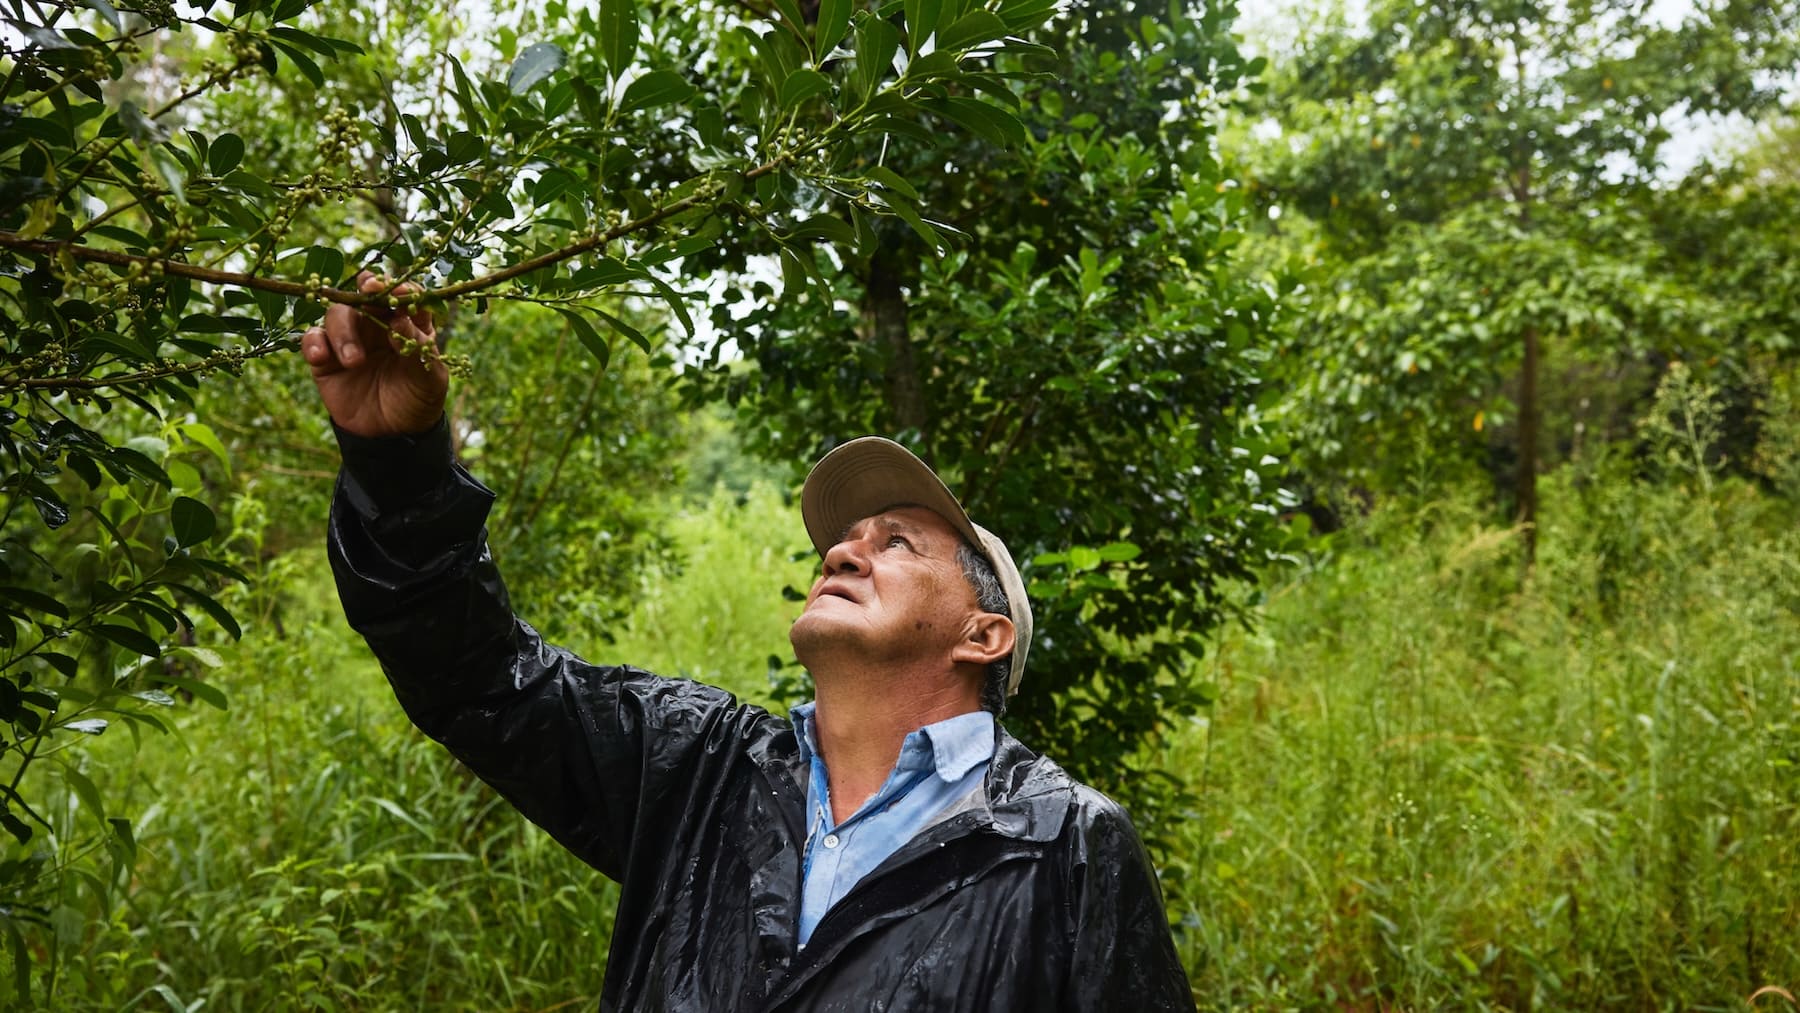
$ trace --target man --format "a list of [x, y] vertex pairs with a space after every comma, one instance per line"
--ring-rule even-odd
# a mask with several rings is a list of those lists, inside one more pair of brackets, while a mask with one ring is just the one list
[[[595, 666], [548, 644], [512, 613], [482, 532], [492, 495], [452, 462], [443, 408], [448, 379], [443, 367], [397, 349], [435, 346], [426, 312], [359, 312], [335, 304], [301, 346], [338, 432], [344, 459], [329, 529], [332, 562], [349, 622], [367, 638], [411, 718], [557, 840], [623, 886], [601, 1003], [602, 1010], [1110, 1010], [1193, 1009], [1151, 869], [1137, 836], [1118, 806], [1013, 740], [993, 720], [1025, 672], [1032, 618], [1017, 569], [1001, 540], [973, 524], [940, 480], [908, 451], [883, 439], [852, 440], [821, 459], [804, 487], [801, 512], [824, 563], [790, 638], [818, 696], [784, 721], [714, 688], [621, 666]], [[363, 291], [383, 291], [381, 280], [364, 275]]]

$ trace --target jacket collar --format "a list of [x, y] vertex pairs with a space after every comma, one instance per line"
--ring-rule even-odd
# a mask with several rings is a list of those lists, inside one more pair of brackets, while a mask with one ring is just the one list
[[993, 830], [1007, 837], [1034, 842], [1047, 842], [1058, 837], [1070, 809], [1074, 781], [1053, 761], [1035, 754], [1002, 727], [996, 725], [997, 748], [984, 783], [987, 797], [987, 813]]
[[[1055, 762], [1034, 753], [996, 721], [996, 748], [983, 783], [984, 803], [939, 825], [939, 831], [954, 826], [970, 831], [985, 829], [1011, 839], [1041, 843], [1053, 840], [1060, 834], [1070, 809], [1075, 781]], [[746, 743], [752, 759], [775, 782], [781, 784], [781, 793], [792, 792], [794, 817], [790, 830], [799, 834], [802, 822], [809, 764], [805, 761], [793, 725], [787, 720], [764, 721], [765, 732]]]

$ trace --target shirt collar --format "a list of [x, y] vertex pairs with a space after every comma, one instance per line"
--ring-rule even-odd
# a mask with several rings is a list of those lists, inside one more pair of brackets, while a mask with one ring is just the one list
[[816, 701], [810, 701], [791, 708], [789, 714], [790, 720], [793, 724], [798, 742], [799, 756], [803, 764], [810, 764], [816, 751], [812, 721], [816, 706]]
[[[932, 769], [943, 782], [954, 783], [967, 775], [970, 770], [989, 761], [995, 753], [995, 723], [993, 714], [985, 710], [977, 710], [925, 726], [910, 733], [903, 742], [897, 766], [904, 769]], [[817, 701], [797, 705], [789, 711], [795, 729], [801, 761], [810, 765], [817, 750], [813, 721]]]

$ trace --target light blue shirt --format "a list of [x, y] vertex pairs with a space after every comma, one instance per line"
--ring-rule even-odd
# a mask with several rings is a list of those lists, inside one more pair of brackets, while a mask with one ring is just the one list
[[803, 947], [826, 912], [860, 880], [922, 830], [936, 822], [936, 817], [980, 787], [996, 747], [994, 716], [985, 710], [965, 714], [920, 728], [905, 737], [897, 762], [880, 789], [841, 824], [832, 823], [828, 773], [816, 743], [812, 718], [816, 704], [808, 702], [790, 710], [802, 759], [811, 765], [806, 802], [808, 816], [798, 943]]

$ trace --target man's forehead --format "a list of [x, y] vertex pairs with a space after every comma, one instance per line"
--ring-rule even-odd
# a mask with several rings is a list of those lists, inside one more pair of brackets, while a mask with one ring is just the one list
[[926, 507], [909, 503], [900, 503], [887, 506], [877, 513], [861, 519], [843, 531], [840, 537], [847, 537], [869, 527], [903, 533], [935, 532], [954, 538], [960, 538], [954, 527], [946, 518]]

